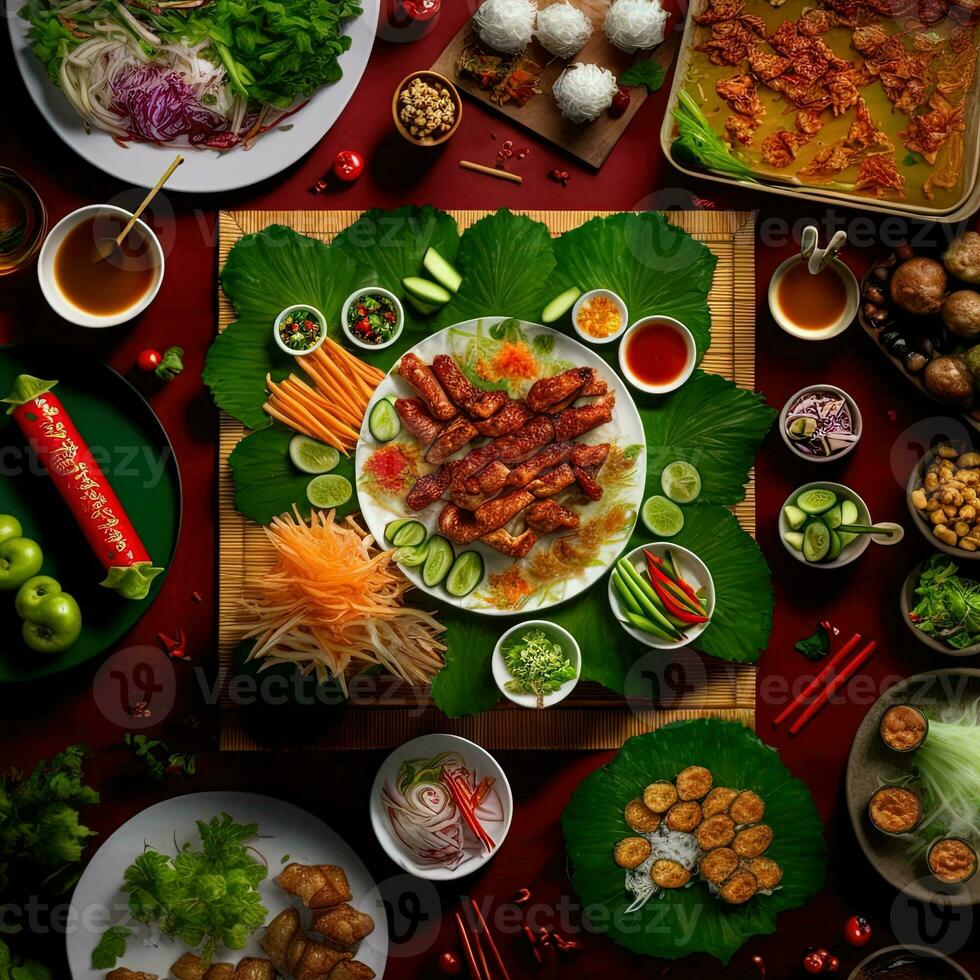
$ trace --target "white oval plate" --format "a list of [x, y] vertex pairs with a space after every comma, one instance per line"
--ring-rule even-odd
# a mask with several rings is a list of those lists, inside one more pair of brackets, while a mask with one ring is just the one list
[[[188, 948], [128, 919], [128, 896], [122, 891], [123, 873], [148, 843], [164, 854], [174, 854], [174, 840], [184, 842], [198, 839], [195, 820], [208, 821], [225, 811], [240, 823], [258, 823], [259, 838], [254, 844], [269, 864], [269, 877], [259, 886], [263, 904], [269, 911], [268, 921], [290, 904], [299, 902], [284, 892], [274, 880], [286, 863], [337, 864], [344, 868], [350, 884], [354, 906], [375, 919], [375, 931], [361, 943], [356, 957], [383, 977], [388, 951], [387, 918], [375, 881], [353, 849], [333, 830], [304, 810], [271, 797], [237, 792], [207, 792], [188, 794], [163, 801], [134, 816], [107, 839], [91, 859], [73, 893], [67, 938], [67, 954], [73, 980], [104, 980], [105, 971], [91, 968], [91, 954], [103, 931], [111, 924], [124, 924], [133, 929], [125, 955], [117, 965], [169, 977], [169, 968]], [[220, 953], [215, 960], [237, 963], [244, 956], [265, 957], [258, 941], [264, 930], [258, 929], [244, 950]], [[300, 907], [306, 926], [310, 913]]]
[[264, 134], [248, 149], [238, 147], [225, 153], [210, 150], [132, 142], [123, 148], [108, 133], [96, 130], [90, 132], [60, 90], [51, 81], [44, 68], [32, 52], [27, 37], [30, 24], [18, 14], [28, 0], [11, 0], [6, 14], [16, 63], [34, 103], [59, 137], [85, 160], [112, 176], [136, 186], [151, 188], [179, 150], [186, 160], [168, 181], [167, 190], [198, 193], [226, 191], [249, 186], [280, 173], [311, 150], [331, 128], [352, 96], [365, 69], [374, 43], [380, 0], [362, 0], [363, 13], [344, 27], [352, 42], [350, 49], [339, 57], [343, 78], [317, 91], [300, 111], [284, 120], [284, 127]]
[[[580, 539], [579, 532], [559, 532], [541, 537], [527, 557], [517, 561], [477, 541], [466, 547], [482, 553], [487, 571], [483, 581], [470, 595], [460, 598], [450, 596], [442, 586], [430, 589], [422, 583], [420, 568], [402, 569], [416, 587], [450, 605], [486, 615], [510, 615], [544, 610], [574, 597], [598, 580], [619, 554], [632, 533], [643, 498], [646, 470], [646, 445], [641, 419], [625, 382], [603, 359], [573, 338], [544, 326], [518, 321], [524, 337], [539, 356], [538, 373], [518, 384], [510, 394], [520, 398], [535, 380], [574, 367], [593, 367], [616, 394], [616, 405], [612, 421], [584, 434], [578, 441], [594, 444], [607, 442], [632, 453], [632, 468], [611, 487], [607, 485], [608, 463], [599, 476], [605, 492], [600, 501], [572, 505], [583, 525], [605, 513], [610, 506], [623, 506], [628, 515], [622, 530], [605, 539], [594, 557], [575, 574], [549, 582], [535, 589], [520, 605], [502, 606], [489, 590], [489, 581], [518, 565], [517, 574], [529, 574], [530, 564], [560, 539]], [[384, 546], [384, 528], [391, 520], [410, 517], [421, 521], [430, 533], [438, 533], [438, 517], [446, 501], [437, 501], [419, 513], [409, 509], [402, 498], [375, 494], [365, 478], [364, 465], [380, 445], [370, 434], [368, 420], [375, 402], [388, 397], [413, 397], [417, 393], [392, 370], [377, 388], [367, 408], [356, 451], [355, 467], [361, 511], [371, 533]], [[441, 330], [416, 345], [411, 351], [428, 365], [438, 353], [451, 353], [467, 362], [477, 356], [492, 356], [494, 342], [488, 331], [510, 318], [496, 316], [467, 321]], [[404, 430], [392, 443], [417, 448], [417, 442]]]

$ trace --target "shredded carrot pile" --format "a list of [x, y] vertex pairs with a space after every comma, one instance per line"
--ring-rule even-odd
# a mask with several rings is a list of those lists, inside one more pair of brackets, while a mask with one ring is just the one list
[[277, 554], [272, 570], [248, 584], [246, 607], [257, 623], [244, 637], [257, 639], [248, 659], [265, 661], [262, 668], [284, 663], [295, 663], [305, 675], [315, 670], [321, 682], [334, 677], [346, 692], [346, 676], [349, 670], [378, 664], [408, 682], [428, 682], [442, 666], [444, 646], [438, 638], [445, 628], [430, 614], [404, 605], [404, 594], [412, 586], [391, 559], [392, 553], [376, 549], [374, 539], [349, 518], [343, 524], [335, 521], [333, 512], [313, 512], [308, 525], [297, 513], [276, 518], [265, 531]]
[[266, 382], [270, 395], [264, 406], [266, 413], [296, 431], [334, 447], [346, 456], [355, 447], [367, 405], [375, 389], [384, 377], [384, 373], [356, 358], [328, 337], [317, 351], [296, 358], [299, 365], [313, 382], [314, 388], [293, 374], [281, 382], [275, 382], [267, 375]]
[[478, 373], [487, 380], [492, 381], [508, 380], [514, 381], [534, 378], [538, 371], [538, 362], [530, 348], [524, 342], [504, 341], [489, 363], [481, 360], [477, 367]]

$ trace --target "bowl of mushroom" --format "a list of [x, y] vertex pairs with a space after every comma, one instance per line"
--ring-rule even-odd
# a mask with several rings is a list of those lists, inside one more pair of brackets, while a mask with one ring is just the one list
[[907, 487], [908, 505], [916, 525], [933, 546], [946, 553], [962, 559], [980, 559], [980, 453], [969, 449], [963, 450], [947, 443], [928, 452], [913, 469]]

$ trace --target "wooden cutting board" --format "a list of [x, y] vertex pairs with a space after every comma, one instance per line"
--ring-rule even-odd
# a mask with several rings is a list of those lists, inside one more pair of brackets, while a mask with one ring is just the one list
[[569, 0], [591, 17], [594, 27], [593, 34], [583, 49], [568, 62], [555, 58], [533, 41], [526, 54], [544, 68], [539, 85], [541, 92], [523, 106], [510, 102], [500, 106], [491, 101], [490, 92], [481, 88], [475, 81], [458, 77], [455, 66], [473, 30], [471, 22], [467, 21], [432, 66], [433, 70], [452, 80], [461, 91], [582, 160], [598, 170], [601, 166], [647, 97], [647, 89], [642, 86], [630, 88], [631, 102], [626, 112], [616, 119], [605, 113], [592, 123], [577, 125], [565, 120], [551, 95], [553, 84], [567, 64], [573, 62], [594, 63], [611, 71], [617, 78], [635, 62], [649, 57], [669, 70], [676, 56], [680, 41], [680, 33], [674, 30], [676, 17], [672, 14], [666, 28], [666, 39], [650, 56], [645, 52], [626, 54], [611, 44], [602, 31], [602, 23], [609, 4], [606, 0]]

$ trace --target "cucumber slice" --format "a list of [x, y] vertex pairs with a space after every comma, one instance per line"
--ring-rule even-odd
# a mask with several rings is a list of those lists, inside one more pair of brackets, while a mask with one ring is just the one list
[[848, 525], [858, 523], [859, 515], [857, 506], [853, 500], [845, 499], [841, 503], [841, 514], [842, 518], [841, 523]]
[[787, 523], [791, 530], [795, 531], [799, 529], [806, 523], [807, 515], [804, 511], [793, 505], [788, 505], [784, 507], [784, 514]]
[[348, 479], [338, 474], [325, 474], [313, 478], [307, 486], [306, 495], [312, 506], [321, 509], [338, 507], [349, 501], [353, 494], [353, 486]]
[[832, 529], [839, 527], [842, 522], [842, 507], [838, 504], [836, 504], [823, 514], [821, 518], [828, 527]]
[[823, 488], [813, 488], [800, 494], [795, 501], [795, 505], [809, 515], [813, 516], [822, 514], [831, 509], [837, 502], [837, 497], [834, 492]]
[[858, 537], [857, 533], [844, 531], [838, 531], [837, 534], [841, 541], [842, 550], [847, 547], [850, 543]]
[[419, 545], [399, 548], [395, 553], [394, 558], [396, 562], [405, 567], [419, 567], [423, 565], [428, 554], [429, 543], [426, 541]]
[[415, 309], [418, 314], [425, 316], [430, 315], [441, 307], [425, 303], [419, 300], [410, 294], [406, 294], [406, 300], [411, 307]]
[[425, 585], [430, 588], [437, 586], [446, 578], [454, 562], [455, 554], [451, 543], [444, 537], [440, 535], [433, 535], [429, 542], [428, 553], [422, 569], [422, 578]]
[[831, 544], [830, 529], [820, 521], [815, 521], [807, 526], [804, 536], [802, 551], [805, 559], [809, 562], [814, 563], [822, 561], [828, 554]]
[[304, 435], [297, 434], [291, 439], [288, 450], [290, 458], [294, 466], [302, 472], [312, 475], [324, 474], [335, 468], [339, 464], [340, 455], [337, 449]]
[[841, 540], [841, 536], [836, 530], [830, 529], [830, 546], [826, 556], [826, 561], [831, 561], [838, 558], [843, 548], [843, 544]]
[[422, 262], [423, 267], [436, 282], [452, 293], [457, 292], [462, 282], [462, 277], [458, 270], [433, 247], [429, 247], [424, 254]]
[[390, 535], [391, 543], [397, 548], [420, 546], [426, 539], [428, 534], [424, 525], [414, 520], [409, 520]]
[[416, 299], [429, 306], [436, 307], [443, 306], [451, 300], [451, 293], [441, 285], [430, 280], [419, 277], [407, 277], [402, 279], [402, 284], [408, 296]]
[[541, 315], [542, 324], [549, 324], [558, 320], [570, 310], [581, 295], [581, 290], [576, 287], [570, 287], [549, 302], [544, 309]]
[[415, 522], [410, 517], [403, 519], [396, 519], [389, 522], [384, 529], [384, 537], [389, 543], [393, 543], [394, 536], [399, 530], [406, 525]]
[[393, 403], [386, 398], [382, 398], [374, 405], [369, 416], [368, 423], [370, 433], [375, 440], [382, 443], [387, 442], [395, 438], [401, 432], [401, 422]]
[[783, 536], [783, 540], [795, 551], [802, 551], [804, 536], [803, 532], [793, 530], [785, 533]]
[[446, 579], [445, 586], [448, 593], [456, 597], [464, 597], [473, 591], [484, 578], [484, 560], [478, 552], [472, 551], [463, 551], [454, 561]]

